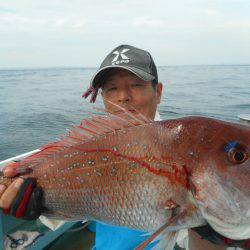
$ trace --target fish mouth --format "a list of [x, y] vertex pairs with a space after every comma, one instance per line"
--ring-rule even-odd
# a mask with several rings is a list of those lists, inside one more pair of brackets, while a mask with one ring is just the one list
[[[212, 172], [212, 173], [205, 175], [200, 176], [195, 179], [194, 186], [192, 189], [194, 197], [197, 203], [202, 215], [213, 228], [217, 232], [226, 237], [238, 240], [248, 239], [250, 236], [250, 200], [248, 194], [242, 191], [240, 187], [237, 186], [231, 181], [224, 182], [219, 176]], [[204, 188], [204, 183], [210, 183], [210, 188]]]
[[213, 228], [217, 232], [226, 237], [238, 240], [248, 239], [250, 236], [250, 202], [248, 196], [246, 196], [239, 190], [228, 183], [224, 183], [221, 187], [220, 191], [221, 195], [206, 197], [209, 199], [197, 199], [197, 203], [202, 215]]
[[244, 223], [248, 223], [250, 226], [250, 202], [249, 197], [244, 195], [241, 191], [234, 187], [230, 185], [224, 184], [220, 189], [220, 194], [217, 193], [216, 197], [211, 195], [207, 196], [207, 199], [201, 198], [203, 199], [196, 199], [199, 206], [203, 211], [204, 215], [209, 214], [213, 216], [218, 218], [220, 221], [224, 221], [233, 225]]
[[212, 227], [215, 231], [224, 236], [231, 239], [238, 240], [242, 240], [249, 239], [250, 237], [250, 222], [248, 221], [242, 221], [238, 223], [234, 224], [232, 224], [229, 222], [222, 220], [216, 216], [212, 215], [214, 214], [209, 213], [204, 209], [200, 208], [202, 214], [206, 220]]

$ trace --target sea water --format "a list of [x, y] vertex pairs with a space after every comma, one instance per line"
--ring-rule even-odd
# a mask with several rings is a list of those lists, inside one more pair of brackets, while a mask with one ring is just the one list
[[[48, 142], [54, 141], [61, 134], [65, 133], [66, 128], [70, 128], [71, 124], [77, 124], [90, 113], [97, 113], [93, 106], [101, 108], [102, 104], [100, 96], [94, 105], [81, 98], [82, 93], [88, 88], [90, 80], [97, 69], [91, 68], [49, 68], [47, 69], [0, 69], [0, 161], [25, 152], [33, 150]], [[159, 111], [163, 119], [170, 119], [190, 115], [199, 115], [221, 119], [229, 121], [238, 121], [237, 115], [244, 113], [250, 113], [250, 65], [237, 65], [233, 66], [167, 66], [158, 68], [159, 79], [164, 85], [163, 93]]]

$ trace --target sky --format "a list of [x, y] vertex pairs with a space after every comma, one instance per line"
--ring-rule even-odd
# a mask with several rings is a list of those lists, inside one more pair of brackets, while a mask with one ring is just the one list
[[154, 0], [81, 0], [0, 0], [0, 68], [24, 67], [98, 67], [109, 52], [120, 44], [129, 44], [150, 51], [158, 66], [173, 65], [197, 65], [250, 64], [250, 0]]

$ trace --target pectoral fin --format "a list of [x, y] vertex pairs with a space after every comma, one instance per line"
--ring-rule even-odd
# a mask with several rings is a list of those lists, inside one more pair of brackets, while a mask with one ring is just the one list
[[[184, 210], [170, 219], [169, 221], [162, 226], [146, 240], [137, 247], [136, 250], [142, 250], [146, 248], [149, 244], [159, 236], [162, 234], [164, 234], [164, 231], [169, 227], [177, 224], [178, 220], [186, 215], [186, 210]], [[170, 241], [169, 244], [166, 242], [167, 243], [166, 247], [169, 247], [166, 249], [171, 249], [171, 246], [175, 244], [178, 232], [171, 232], [165, 237]], [[161, 242], [160, 244], [162, 244]]]

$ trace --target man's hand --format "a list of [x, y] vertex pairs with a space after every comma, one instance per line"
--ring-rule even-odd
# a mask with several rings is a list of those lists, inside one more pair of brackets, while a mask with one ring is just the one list
[[[37, 219], [41, 215], [42, 201], [42, 189], [37, 187], [36, 186], [36, 180], [33, 178], [29, 178], [23, 179], [18, 177], [15, 181], [14, 180], [8, 188], [4, 185], [0, 185], [0, 208], [3, 208], [4, 214], [10, 214], [18, 218], [29, 220]], [[15, 177], [18, 173], [17, 169], [13, 167], [6, 167], [4, 170], [4, 177]], [[30, 172], [30, 169], [27, 169], [27, 172]]]
[[23, 179], [19, 178], [17, 180], [13, 181], [9, 187], [7, 189], [5, 185], [0, 185], [0, 207], [4, 209], [5, 210], [9, 209], [14, 200], [14, 199], [17, 195], [18, 192], [22, 185], [24, 181]]

